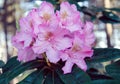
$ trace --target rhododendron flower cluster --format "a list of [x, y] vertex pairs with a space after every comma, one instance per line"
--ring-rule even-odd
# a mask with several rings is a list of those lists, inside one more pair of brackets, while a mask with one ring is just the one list
[[13, 38], [12, 41], [13, 45], [18, 49], [18, 60], [24, 62], [36, 59], [37, 58], [45, 59], [43, 58], [43, 54], [46, 54], [46, 56], [49, 62], [52, 63], [56, 63], [61, 60], [65, 62], [65, 64], [63, 68], [61, 69], [65, 72], [63, 73], [70, 73], [72, 69], [72, 66], [75, 64], [80, 68], [85, 71], [87, 68], [85, 61], [84, 62], [85, 57], [91, 57], [93, 54], [92, 45], [95, 39], [94, 35], [92, 31], [93, 29], [93, 25], [91, 22], [87, 22], [83, 23], [80, 19], [80, 13], [77, 9], [75, 5], [72, 4], [72, 5], [67, 2], [62, 2], [60, 6], [60, 10], [55, 11], [54, 6], [51, 4], [47, 2], [43, 2], [40, 6], [39, 8], [35, 8], [30, 11], [26, 17], [21, 18], [19, 22], [20, 26], [20, 29]]

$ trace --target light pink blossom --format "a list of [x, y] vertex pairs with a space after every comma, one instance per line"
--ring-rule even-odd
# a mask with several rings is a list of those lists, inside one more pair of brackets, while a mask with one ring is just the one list
[[50, 61], [51, 62], [55, 63], [59, 61], [60, 59], [59, 55], [60, 50], [65, 50], [67, 48], [71, 47], [72, 43], [71, 44], [71, 39], [67, 37], [64, 36], [68, 34], [68, 33], [65, 29], [57, 28], [43, 27], [41, 27], [39, 31], [40, 31], [38, 35], [38, 37], [34, 45], [33, 44], [33, 49], [35, 53], [40, 54], [44, 53], [45, 51], [48, 58]]
[[54, 8], [54, 7], [51, 3], [45, 2], [43, 2], [39, 8], [39, 15], [41, 19], [42, 23], [42, 25], [45, 24], [43, 25], [48, 25], [52, 27], [54, 27], [58, 25], [58, 21], [56, 15], [54, 11], [55, 11]]
[[[27, 47], [23, 49], [18, 49], [18, 58], [16, 58], [20, 61], [21, 61], [25, 62], [30, 61], [34, 59], [36, 59], [36, 58], [38, 55], [34, 53], [31, 47]], [[41, 57], [41, 55], [38, 56]]]
[[84, 42], [84, 38], [82, 37], [85, 37], [79, 34], [80, 33], [75, 33], [74, 40], [73, 41], [73, 45], [70, 49], [66, 49], [66, 50], [61, 52], [61, 59], [64, 61], [66, 61], [65, 65], [62, 70], [63, 70], [65, 74], [68, 73], [70, 73], [72, 69], [72, 66], [75, 64], [80, 68], [84, 70], [85, 72], [87, 68], [85, 61], [84, 60], [85, 57], [91, 57], [93, 53], [93, 49], [92, 51], [91, 47], [87, 46], [86, 45]]
[[26, 48], [24, 47], [29, 47], [31, 44], [33, 40], [32, 35], [31, 33], [25, 32], [17, 32], [15, 36], [12, 38], [12, 42], [15, 47], [19, 49]]
[[39, 8], [35, 8], [30, 11], [27, 16], [21, 18], [19, 22], [20, 26], [20, 29], [13, 38], [12, 41], [13, 45], [18, 49], [18, 60], [21, 61], [28, 61], [36, 59], [38, 57], [42, 59], [43, 59], [42, 54], [45, 53], [49, 62], [53, 63], [57, 63], [60, 59], [65, 62], [65, 66], [62, 69], [64, 73], [64, 74], [69, 73], [72, 71], [72, 68], [75, 63], [79, 68], [80, 68], [86, 72], [87, 66], [84, 59], [87, 57], [91, 57], [93, 55], [92, 44], [94, 43], [95, 37], [93, 33], [93, 24], [90, 22], [83, 23], [80, 18], [80, 13], [77, 9], [75, 5], [72, 4], [72, 5], [67, 2], [62, 2], [60, 6], [60, 10], [55, 11], [55, 9], [53, 5], [49, 3], [44, 1], [40, 6]]
[[60, 7], [60, 11], [57, 11], [57, 15], [59, 19], [59, 26], [60, 24], [61, 28], [65, 28], [72, 32], [80, 30], [82, 22], [81, 23], [80, 16], [80, 12], [78, 12], [76, 6], [75, 5], [71, 5], [67, 2], [62, 2], [64, 3], [61, 3]]

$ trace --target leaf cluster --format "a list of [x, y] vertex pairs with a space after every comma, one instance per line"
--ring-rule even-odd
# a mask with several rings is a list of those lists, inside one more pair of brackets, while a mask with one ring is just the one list
[[85, 59], [88, 66], [88, 70], [85, 72], [79, 68], [75, 65], [74, 66], [71, 73], [67, 74], [63, 74], [63, 72], [61, 68], [65, 65], [64, 64], [61, 60], [59, 63], [55, 64], [51, 64], [51, 66], [48, 66], [46, 62], [43, 60], [36, 58], [38, 59], [34, 60], [24, 63], [20, 63], [22, 62], [17, 61], [17, 57], [13, 57], [5, 64], [4, 62], [0, 61], [0, 67], [2, 68], [2, 72], [4, 72], [0, 74], [0, 84], [9, 84], [10, 81], [24, 72], [30, 70], [35, 70], [26, 77], [22, 80], [17, 83], [18, 84], [114, 84], [119, 84], [120, 82], [120, 60], [114, 62], [104, 67], [106, 72], [104, 74], [99, 72], [98, 67], [93, 66], [95, 65], [104, 62], [110, 61], [113, 60], [120, 58], [120, 50], [118, 49], [99, 48], [95, 48], [94, 51], [94, 56], [93, 54], [92, 58], [87, 58]]

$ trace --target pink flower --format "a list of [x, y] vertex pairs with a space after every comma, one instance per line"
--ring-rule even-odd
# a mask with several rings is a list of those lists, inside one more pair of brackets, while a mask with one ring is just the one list
[[54, 8], [55, 7], [51, 4], [47, 2], [43, 2], [40, 7], [39, 10], [39, 15], [41, 19], [42, 23], [42, 24], [47, 25], [54, 27], [57, 26], [58, 22], [56, 15], [54, 11], [55, 11]]
[[58, 27], [59, 28], [55, 28], [45, 27], [44, 26], [38, 29], [41, 29], [39, 30], [40, 32], [39, 31], [38, 37], [34, 45], [33, 44], [33, 49], [35, 53], [40, 54], [44, 53], [45, 51], [46, 53], [46, 54], [50, 62], [56, 63], [57, 62], [60, 60], [59, 54], [60, 50], [65, 50], [67, 48], [71, 47], [71, 39], [70, 39], [67, 37], [64, 36], [68, 34], [68, 33], [69, 32], [64, 29], [62, 29]]
[[19, 49], [26, 48], [24, 47], [29, 47], [31, 44], [33, 40], [32, 34], [27, 32], [17, 32], [15, 36], [12, 38], [12, 42], [15, 47]]
[[63, 28], [65, 28], [72, 32], [80, 30], [82, 22], [81, 23], [80, 17], [80, 13], [81, 12], [77, 11], [77, 9], [75, 5], [71, 5], [67, 2], [62, 2], [64, 3], [61, 3], [60, 7], [60, 11], [57, 11], [57, 15], [59, 19], [59, 25]]
[[39, 15], [39, 10], [35, 8], [31, 10], [26, 17], [22, 17], [19, 21], [20, 27], [20, 31], [25, 32], [29, 32], [33, 33], [34, 32], [37, 27], [38, 29], [39, 24], [43, 23], [41, 21], [41, 19]]
[[64, 74], [69, 73], [71, 72], [73, 64], [74, 65], [75, 64], [80, 68], [85, 71], [86, 71], [87, 67], [87, 66], [84, 60], [85, 57], [91, 57], [93, 55], [93, 51], [90, 46], [88, 46], [83, 42], [85, 42], [84, 38], [85, 39], [83, 35], [77, 32], [74, 34], [73, 46], [69, 49], [65, 49], [67, 50], [61, 52], [61, 56], [60, 56], [63, 61], [66, 61], [65, 65], [62, 69], [64, 72]]
[[39, 10], [39, 14], [42, 18], [43, 20], [47, 22], [48, 20], [49, 22], [50, 18], [51, 20], [54, 14], [54, 8], [52, 4], [45, 2], [43, 2], [40, 7]]
[[94, 43], [95, 39], [95, 37], [93, 31], [93, 23], [89, 22], [86, 22], [85, 26], [84, 24], [84, 28], [83, 31], [84, 29], [85, 40], [85, 44], [89, 46], [90, 46]]
[[17, 32], [15, 36], [12, 38], [12, 42], [14, 46], [18, 49], [18, 60], [21, 61], [25, 61], [23, 62], [29, 61], [35, 59], [36, 59], [37, 55], [37, 54], [34, 53], [31, 47], [32, 46], [32, 42], [34, 41], [31, 33], [25, 32]]
[[16, 58], [20, 61], [26, 62], [29, 61], [36, 59], [36, 57], [42, 58], [41, 57], [43, 56], [35, 54], [33, 51], [31, 47], [27, 47], [23, 49], [18, 49], [18, 58]]
[[20, 19], [19, 23], [20, 25], [20, 29], [13, 38], [12, 41], [13, 45], [18, 49], [18, 60], [21, 61], [29, 61], [37, 58], [38, 57], [42, 59], [43, 59], [42, 54], [45, 53], [49, 62], [53, 63], [57, 63], [61, 58], [63, 62], [64, 61], [65, 61], [65, 65], [62, 69], [64, 72], [64, 74], [69, 73], [70, 73], [74, 64], [75, 64], [80, 68], [85, 71], [87, 68], [87, 66], [84, 60], [87, 57], [91, 57], [93, 54], [92, 45], [94, 42], [95, 38], [93, 32], [93, 25], [91, 22], [87, 22], [84, 24], [80, 19], [80, 13], [77, 9], [75, 5], [71, 5], [67, 2], [65, 2], [61, 3], [60, 7], [60, 11], [55, 12], [54, 6], [53, 5], [49, 3], [44, 1], [40, 6], [39, 8], [35, 8], [30, 11], [27, 16]]

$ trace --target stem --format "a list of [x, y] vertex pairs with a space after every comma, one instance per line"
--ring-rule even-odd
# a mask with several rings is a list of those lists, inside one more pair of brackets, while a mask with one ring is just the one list
[[47, 64], [50, 68], [51, 66], [51, 65], [46, 55], [46, 53], [43, 53], [42, 55], [46, 61]]

